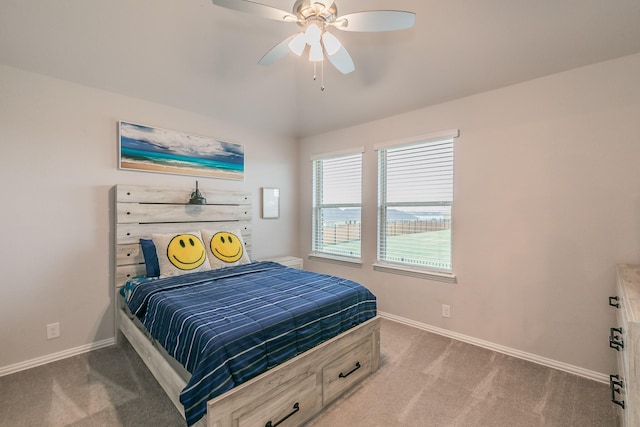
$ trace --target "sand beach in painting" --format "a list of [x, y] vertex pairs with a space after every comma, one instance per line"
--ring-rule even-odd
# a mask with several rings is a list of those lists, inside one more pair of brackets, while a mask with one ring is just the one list
[[198, 169], [192, 168], [187, 170], [183, 167], [173, 167], [150, 163], [138, 162], [129, 162], [123, 159], [121, 162], [121, 168], [126, 169], [133, 169], [143, 171], [176, 174], [181, 174], [226, 179], [243, 179], [241, 172], [227, 172], [220, 170], [214, 170]]

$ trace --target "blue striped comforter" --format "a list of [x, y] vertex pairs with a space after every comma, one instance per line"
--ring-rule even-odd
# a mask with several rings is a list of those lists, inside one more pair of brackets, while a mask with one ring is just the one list
[[364, 287], [347, 279], [284, 267], [274, 262], [261, 262], [156, 280], [140, 284], [132, 292], [128, 302], [129, 308], [142, 322], [153, 337], [193, 375], [180, 395], [188, 425], [195, 423], [205, 414], [207, 401], [277, 365], [375, 316], [376, 312], [376, 297]]

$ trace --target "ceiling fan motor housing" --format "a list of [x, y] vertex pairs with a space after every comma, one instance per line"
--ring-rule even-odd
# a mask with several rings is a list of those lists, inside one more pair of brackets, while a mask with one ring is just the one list
[[323, 23], [331, 23], [335, 21], [337, 17], [337, 7], [333, 1], [318, 2], [313, 0], [297, 0], [293, 7], [293, 14], [299, 18], [298, 24], [303, 27], [305, 27], [309, 21], [320, 21]]

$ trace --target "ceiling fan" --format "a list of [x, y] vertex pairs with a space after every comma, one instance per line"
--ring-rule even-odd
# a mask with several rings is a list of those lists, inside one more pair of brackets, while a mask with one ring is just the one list
[[376, 10], [359, 12], [338, 16], [337, 6], [333, 0], [298, 0], [294, 3], [292, 13], [287, 12], [262, 4], [247, 0], [212, 0], [214, 4], [230, 9], [253, 14], [269, 19], [298, 24], [303, 30], [287, 38], [268, 51], [259, 61], [260, 65], [270, 65], [283, 57], [290, 51], [300, 57], [308, 46], [309, 60], [315, 63], [322, 62], [326, 56], [334, 67], [344, 74], [351, 73], [355, 68], [352, 58], [344, 47], [335, 36], [328, 31], [329, 27], [344, 31], [361, 32], [376, 32], [400, 30], [411, 28], [415, 21], [415, 13], [406, 11], [386, 10]]

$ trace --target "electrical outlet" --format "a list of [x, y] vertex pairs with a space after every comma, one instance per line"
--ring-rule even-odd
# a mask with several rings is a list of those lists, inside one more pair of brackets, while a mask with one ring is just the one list
[[450, 313], [451, 308], [450, 305], [444, 304], [442, 304], [442, 317], [446, 318], [450, 318], [451, 312]]
[[47, 340], [58, 338], [60, 335], [60, 326], [59, 322], [55, 322], [57, 323], [48, 324], [46, 325], [47, 335]]

